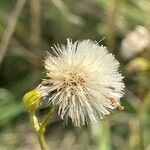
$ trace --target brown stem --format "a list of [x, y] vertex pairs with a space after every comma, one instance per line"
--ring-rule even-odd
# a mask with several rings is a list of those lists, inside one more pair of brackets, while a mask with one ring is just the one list
[[7, 26], [6, 31], [5, 29], [4, 35], [3, 33], [1, 40], [2, 38], [0, 45], [0, 65], [4, 57], [9, 43], [15, 29], [15, 27], [17, 23], [17, 21], [20, 15], [25, 4], [26, 0], [18, 0], [13, 11], [11, 13], [8, 19]]

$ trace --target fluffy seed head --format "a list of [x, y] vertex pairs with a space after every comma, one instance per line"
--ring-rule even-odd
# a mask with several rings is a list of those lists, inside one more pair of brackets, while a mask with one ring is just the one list
[[46, 93], [51, 93], [49, 98], [49, 102], [53, 105], [58, 105], [58, 114], [62, 119], [67, 120], [70, 118], [75, 126], [80, 126], [85, 124], [94, 123], [103, 118], [110, 113], [110, 111], [116, 108], [122, 109], [120, 102], [120, 98], [123, 96], [124, 84], [122, 81], [123, 77], [118, 71], [119, 64], [112, 54], [108, 53], [107, 47], [99, 46], [97, 42], [89, 40], [77, 41], [74, 44], [69, 38], [67, 41], [67, 46], [59, 45], [52, 47], [53, 54], [48, 53], [48, 54], [45, 60], [45, 67], [48, 79], [46, 80], [50, 87]]

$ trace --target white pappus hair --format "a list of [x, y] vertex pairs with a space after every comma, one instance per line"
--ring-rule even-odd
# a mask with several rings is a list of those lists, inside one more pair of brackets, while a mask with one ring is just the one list
[[97, 42], [89, 40], [77, 41], [73, 43], [71, 39], [67, 39], [67, 45], [56, 45], [52, 48], [54, 55], [49, 52], [45, 60], [45, 66], [46, 72], [48, 79], [46, 79], [50, 84], [50, 88], [45, 88], [48, 89], [48, 93], [52, 93], [49, 100], [53, 106], [58, 105], [58, 114], [62, 119], [66, 120], [70, 118], [75, 126], [79, 126], [87, 124], [94, 123], [103, 118], [107, 115], [109, 115], [111, 110], [118, 108], [122, 109], [122, 106], [120, 104], [120, 98], [123, 96], [124, 84], [122, 81], [123, 77], [118, 71], [119, 63], [112, 54], [108, 52], [107, 48], [103, 46], [99, 46]]

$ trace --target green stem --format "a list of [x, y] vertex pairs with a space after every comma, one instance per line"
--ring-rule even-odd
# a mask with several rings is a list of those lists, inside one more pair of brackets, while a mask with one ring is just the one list
[[38, 131], [40, 128], [40, 126], [37, 118], [35, 114], [35, 112], [29, 112], [29, 114], [30, 120], [35, 130]]
[[31, 112], [29, 113], [30, 119], [30, 120], [35, 130], [38, 137], [39, 145], [40, 143], [41, 150], [48, 150], [44, 135], [45, 131], [45, 127], [44, 127], [39, 123], [38, 119], [35, 114], [35, 112]]
[[46, 127], [49, 122], [49, 121], [52, 117], [56, 109], [56, 107], [53, 107], [53, 108], [49, 110], [49, 111], [44, 118], [44, 119], [41, 126], [44, 128], [46, 128]]
[[41, 126], [39, 131], [37, 132], [39, 144], [40, 144], [41, 150], [48, 150], [48, 149], [44, 135], [45, 131], [45, 130], [46, 129]]
[[33, 112], [29, 112], [30, 120], [35, 130], [38, 137], [39, 145], [40, 143], [41, 150], [48, 150], [48, 149], [44, 135], [45, 133], [46, 126], [48, 125], [49, 121], [52, 117], [56, 109], [56, 107], [53, 107], [46, 115], [44, 118], [43, 122], [41, 123], [39, 123], [38, 118], [36, 116], [35, 111]]

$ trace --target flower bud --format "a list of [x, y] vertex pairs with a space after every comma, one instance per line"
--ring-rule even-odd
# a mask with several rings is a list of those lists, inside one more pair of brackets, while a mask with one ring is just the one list
[[33, 90], [29, 92], [24, 95], [23, 99], [23, 103], [25, 107], [29, 112], [33, 112], [34, 111], [39, 107], [41, 100], [41, 95], [39, 91], [37, 90]]

